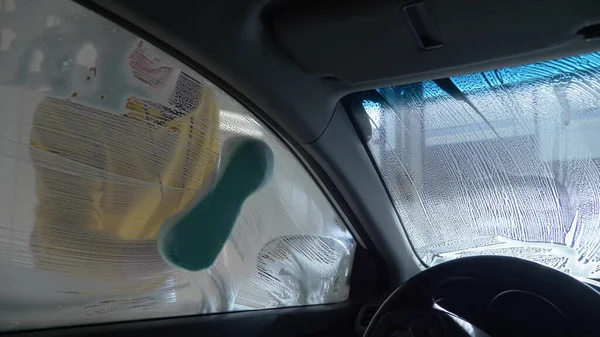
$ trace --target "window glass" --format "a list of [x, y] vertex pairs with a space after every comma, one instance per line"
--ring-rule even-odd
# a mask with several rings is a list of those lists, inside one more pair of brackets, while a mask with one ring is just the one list
[[600, 272], [600, 53], [595, 53], [534, 64], [376, 90], [381, 97], [363, 101], [374, 131], [368, 145], [388, 187], [404, 227], [419, 257], [429, 265], [460, 257], [475, 255], [504, 255], [525, 258], [556, 268], [578, 277], [599, 278]]
[[[208, 313], [339, 302], [348, 298], [350, 272], [355, 242], [334, 211], [326, 197], [289, 149], [241, 105], [189, 68], [142, 39], [68, 0], [0, 0], [0, 281], [0, 331], [14, 330]], [[230, 236], [213, 265], [204, 271], [190, 272], [168, 266], [155, 248], [157, 233], [164, 221], [186, 207], [215, 171], [224, 141], [239, 136], [262, 139], [274, 153], [273, 174], [264, 186], [246, 200]]]

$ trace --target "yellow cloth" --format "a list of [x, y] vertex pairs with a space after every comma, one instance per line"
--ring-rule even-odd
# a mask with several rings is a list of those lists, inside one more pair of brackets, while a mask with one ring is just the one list
[[[101, 275], [108, 277], [123, 273], [123, 268], [129, 268], [129, 275], [148, 274], [149, 269], [165, 269], [156, 251], [154, 240], [160, 227], [168, 217], [185, 208], [207, 177], [215, 170], [219, 155], [219, 106], [213, 91], [202, 87], [196, 108], [188, 114], [182, 114], [158, 104], [131, 97], [126, 101], [127, 115], [119, 116], [74, 103], [48, 97], [36, 108], [30, 140], [30, 153], [36, 172], [36, 192], [39, 203], [36, 209], [35, 227], [31, 242], [38, 266], [59, 271]], [[141, 269], [136, 271], [133, 263]]]

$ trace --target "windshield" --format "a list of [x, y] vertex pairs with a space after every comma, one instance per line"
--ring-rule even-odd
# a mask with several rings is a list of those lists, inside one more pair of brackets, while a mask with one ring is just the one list
[[581, 277], [599, 278], [600, 271], [600, 52], [569, 58], [406, 85], [379, 89], [363, 96], [362, 104], [369, 117], [372, 131], [368, 146], [386, 184], [402, 223], [416, 252], [425, 264], [430, 265], [460, 257], [476, 255], [502, 255], [519, 257], [535, 261]]

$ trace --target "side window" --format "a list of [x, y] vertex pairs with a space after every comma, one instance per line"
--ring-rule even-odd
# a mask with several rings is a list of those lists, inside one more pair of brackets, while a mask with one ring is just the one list
[[[39, 328], [173, 316], [339, 302], [348, 298], [350, 272], [355, 242], [317, 185], [289, 149], [240, 104], [189, 68], [142, 39], [73, 2], [60, 0], [0, 0], [0, 193], [0, 331]], [[273, 173], [263, 186], [245, 200], [231, 233], [213, 265], [207, 269], [191, 272], [168, 265], [157, 251], [157, 234], [166, 221], [186, 208], [217, 171], [224, 143], [237, 136], [263, 140], [274, 153]]]

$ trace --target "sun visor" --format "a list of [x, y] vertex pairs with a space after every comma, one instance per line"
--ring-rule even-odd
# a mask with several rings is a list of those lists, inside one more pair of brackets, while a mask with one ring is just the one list
[[427, 0], [422, 2], [382, 1], [353, 1], [340, 3], [323, 1], [289, 5], [278, 9], [272, 17], [273, 33], [283, 49], [307, 72], [313, 75], [352, 84], [396, 80], [400, 82], [416, 81], [422, 77], [443, 77], [462, 72], [482, 70], [489, 64], [506, 66], [565, 56], [600, 49], [600, 1], [506, 1], [498, 2], [467, 0], [456, 1]]

